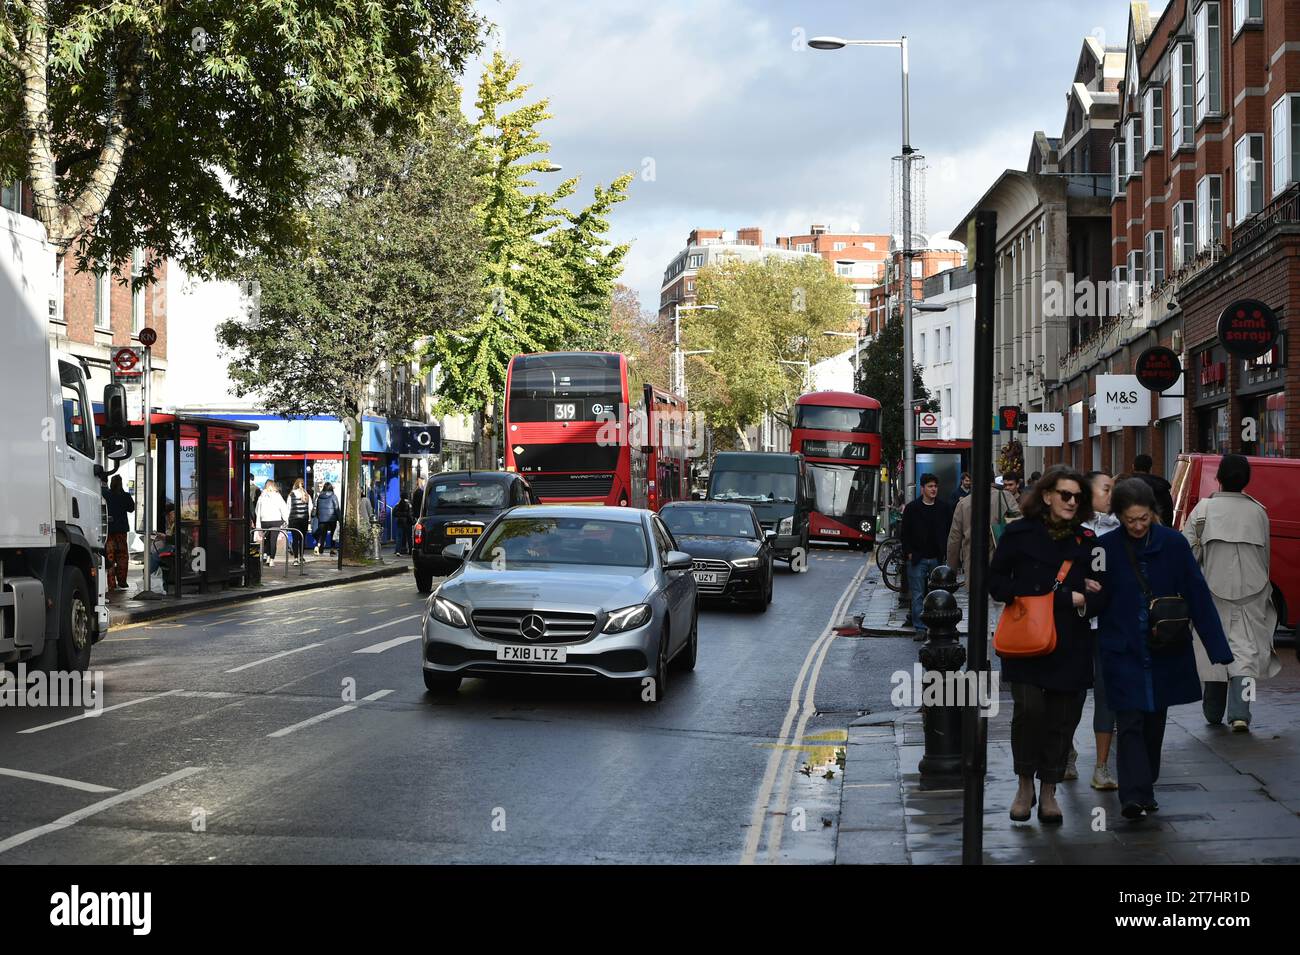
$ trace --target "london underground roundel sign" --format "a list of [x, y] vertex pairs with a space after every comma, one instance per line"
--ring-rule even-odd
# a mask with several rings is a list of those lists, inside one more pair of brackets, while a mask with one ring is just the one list
[[1218, 320], [1217, 331], [1219, 339], [1225, 350], [1238, 358], [1249, 359], [1260, 357], [1272, 349], [1279, 335], [1279, 325], [1277, 317], [1272, 308], [1258, 300], [1245, 299], [1234, 302], [1224, 309]]

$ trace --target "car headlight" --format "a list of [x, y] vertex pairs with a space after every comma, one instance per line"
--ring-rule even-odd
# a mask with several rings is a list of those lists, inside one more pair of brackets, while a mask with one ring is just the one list
[[468, 621], [464, 609], [459, 605], [441, 596], [434, 596], [431, 605], [431, 615], [438, 621], [453, 627], [462, 628], [468, 627]]
[[652, 614], [651, 607], [646, 604], [638, 604], [610, 612], [602, 632], [615, 633], [626, 631], [643, 625], [649, 621]]
[[782, 518], [778, 526], [778, 533], [784, 535], [793, 533], [793, 516]]
[[870, 533], [872, 530], [872, 522], [869, 520], [863, 520], [860, 524], [860, 530], [865, 533]]
[[733, 567], [739, 569], [751, 569], [759, 566], [761, 560], [755, 556], [736, 559], [730, 562]]

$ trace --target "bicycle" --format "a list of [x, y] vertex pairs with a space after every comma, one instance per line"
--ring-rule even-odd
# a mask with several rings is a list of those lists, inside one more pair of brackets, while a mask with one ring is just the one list
[[900, 592], [904, 589], [905, 571], [900, 539], [891, 536], [878, 543], [876, 550], [876, 562], [881, 572], [882, 580], [889, 589], [895, 592]]

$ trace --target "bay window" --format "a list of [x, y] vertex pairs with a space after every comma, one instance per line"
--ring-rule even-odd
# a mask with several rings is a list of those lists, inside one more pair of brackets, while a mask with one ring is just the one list
[[1220, 242], [1222, 238], [1222, 205], [1221, 176], [1212, 175], [1201, 178], [1197, 184], [1196, 200], [1197, 222], [1197, 251], [1203, 251]]
[[1208, 116], [1216, 116], [1222, 112], [1221, 95], [1221, 60], [1219, 2], [1205, 2], [1196, 10], [1194, 18], [1195, 74], [1195, 117], [1197, 124]]
[[1147, 134], [1146, 153], [1163, 149], [1164, 136], [1163, 95], [1164, 91], [1162, 87], [1156, 86], [1148, 89], [1143, 96], [1143, 125]]
[[1172, 267], [1175, 272], [1190, 264], [1195, 255], [1196, 244], [1194, 202], [1189, 200], [1173, 203], [1172, 216], [1171, 245]]
[[1262, 134], [1248, 134], [1238, 139], [1234, 152], [1234, 164], [1236, 181], [1234, 199], [1234, 226], [1239, 224], [1247, 217], [1259, 212], [1264, 204], [1263, 169], [1263, 150], [1264, 138]]
[[1288, 94], [1279, 99], [1272, 108], [1272, 192], [1274, 197], [1298, 178], [1296, 164], [1300, 154], [1300, 126], [1297, 122], [1300, 116], [1295, 104], [1300, 95]]
[[1149, 282], [1153, 288], [1158, 287], [1163, 284], [1165, 277], [1165, 235], [1163, 230], [1156, 230], [1146, 233], [1144, 245], [1144, 256]]
[[1194, 132], [1193, 106], [1195, 101], [1193, 45], [1187, 41], [1179, 41], [1172, 47], [1170, 65], [1170, 133], [1171, 149], [1194, 145]]

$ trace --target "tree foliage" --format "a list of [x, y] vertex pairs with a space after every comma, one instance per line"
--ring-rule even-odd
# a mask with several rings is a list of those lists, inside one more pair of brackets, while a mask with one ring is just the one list
[[483, 22], [471, 0], [412, 0], [394, 5], [352, 0], [173, 3], [166, 0], [52, 0], [0, 0], [0, 180], [30, 180], [38, 214], [52, 243], [75, 252], [83, 268], [94, 262], [121, 263], [139, 246], [181, 262], [190, 273], [209, 275], [235, 268], [241, 255], [291, 245], [309, 225], [298, 214], [314, 173], [314, 152], [303, 147], [309, 134], [329, 152], [363, 129], [409, 133], [436, 110], [454, 75], [478, 49]]
[[502, 395], [508, 362], [516, 353], [605, 347], [610, 335], [610, 298], [628, 246], [610, 246], [607, 236], [611, 207], [625, 199], [630, 173], [595, 189], [592, 203], [573, 213], [561, 204], [577, 190], [578, 178], [566, 178], [552, 191], [539, 190], [536, 176], [553, 166], [537, 126], [550, 117], [546, 100], [519, 105], [530, 87], [516, 82], [521, 66], [496, 51], [481, 80], [477, 98], [476, 144], [482, 160], [481, 187], [484, 198], [479, 213], [484, 243], [484, 264], [481, 290], [467, 300], [471, 321], [437, 335], [426, 360], [442, 369], [438, 410], [492, 415], [495, 401]]
[[712, 428], [736, 433], [743, 440], [744, 428], [758, 421], [766, 409], [786, 410], [804, 389], [805, 375], [803, 366], [783, 365], [779, 361], [815, 363], [844, 350], [843, 341], [823, 334], [828, 331], [845, 331], [852, 327], [854, 305], [851, 290], [821, 257], [769, 258], [749, 262], [727, 262], [702, 268], [695, 279], [698, 302], [719, 305], [719, 310], [682, 312], [683, 339], [686, 350], [713, 349], [713, 354], [688, 358], [687, 375], [691, 407], [703, 412]]
[[610, 330], [607, 339], [597, 347], [626, 354], [631, 362], [630, 369], [638, 381], [651, 383], [666, 389], [670, 385], [673, 350], [671, 322], [664, 322], [643, 310], [637, 293], [627, 286], [617, 283], [612, 296]]
[[[342, 156], [332, 156], [321, 147], [311, 151], [322, 174], [309, 192], [304, 243], [274, 255], [254, 256], [246, 266], [251, 287], [259, 289], [257, 307], [249, 319], [230, 319], [218, 327], [218, 338], [230, 355], [229, 376], [238, 394], [256, 393], [266, 408], [282, 415], [325, 414], [351, 422], [352, 433], [360, 436], [360, 418], [369, 405], [369, 386], [381, 373], [407, 365], [415, 358], [419, 341], [463, 321], [465, 303], [479, 295], [481, 238], [475, 209], [480, 199], [473, 131], [450, 100], [442, 113], [425, 119], [417, 135], [402, 138], [372, 133], [354, 138]], [[361, 444], [356, 440], [349, 470], [349, 513], [357, 498]]]
[[[878, 400], [882, 407], [882, 461], [891, 467], [903, 457], [904, 444], [903, 341], [902, 320], [896, 319], [885, 323], [883, 328], [863, 350], [857, 390]], [[923, 381], [920, 366], [913, 363], [913, 403], [924, 403], [924, 410], [939, 411], [938, 404], [931, 397]]]

